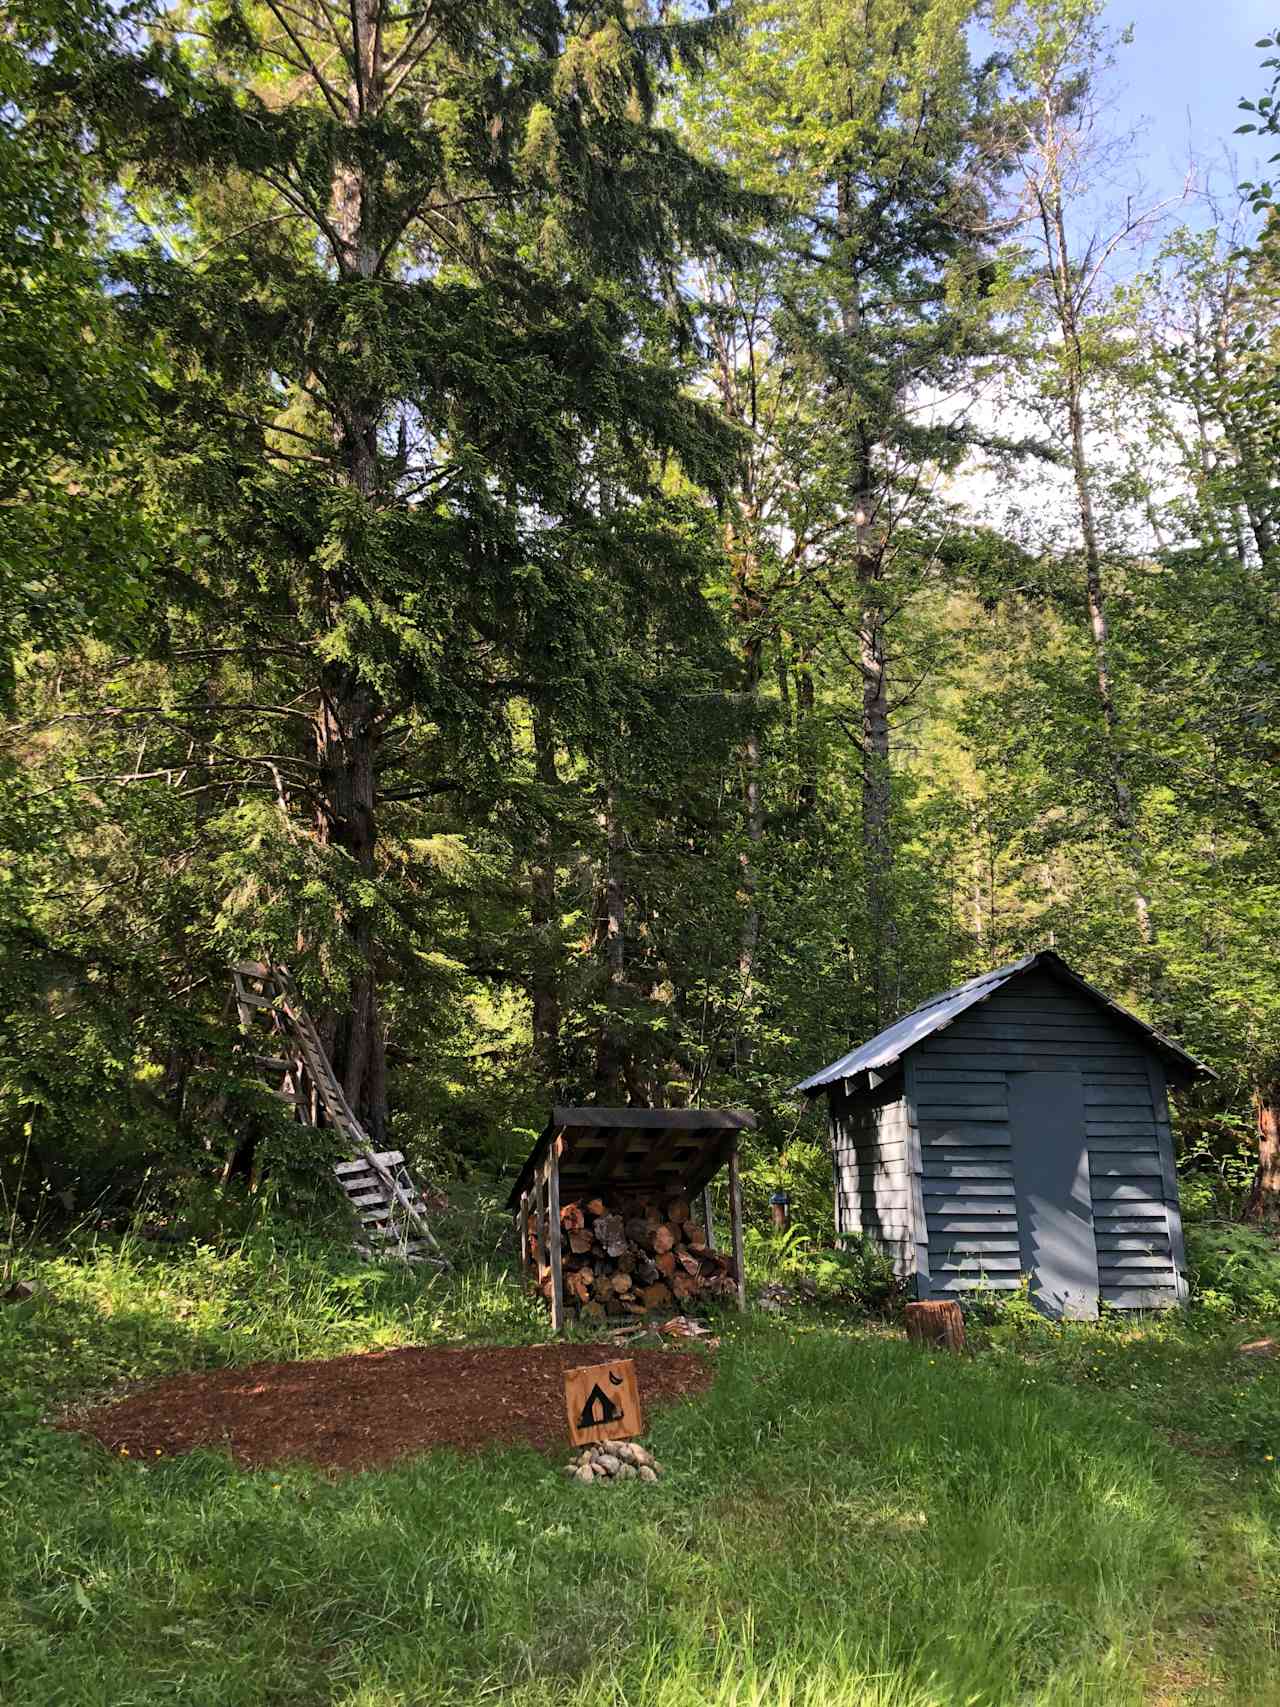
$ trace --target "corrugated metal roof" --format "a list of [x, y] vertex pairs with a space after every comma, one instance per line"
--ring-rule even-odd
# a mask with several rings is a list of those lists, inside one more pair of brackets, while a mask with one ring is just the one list
[[1016, 977], [1038, 966], [1088, 994], [1119, 1020], [1139, 1029], [1152, 1046], [1196, 1075], [1214, 1076], [1209, 1068], [1117, 1004], [1077, 974], [1055, 952], [1045, 949], [999, 969], [979, 976], [931, 998], [878, 1035], [793, 1087], [793, 1091], [811, 1093], [833, 1082], [849, 1079], [865, 1071], [880, 1071], [897, 1063], [905, 1053], [950, 1023], [955, 1017], [985, 1000]]

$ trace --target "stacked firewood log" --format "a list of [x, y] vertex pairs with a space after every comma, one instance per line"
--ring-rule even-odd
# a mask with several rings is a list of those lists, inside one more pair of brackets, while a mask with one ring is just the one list
[[[689, 1202], [681, 1196], [662, 1201], [647, 1197], [621, 1196], [608, 1202], [600, 1196], [564, 1204], [559, 1215], [564, 1303], [586, 1320], [642, 1315], [705, 1298], [731, 1296], [737, 1291], [732, 1254], [710, 1249], [704, 1226], [693, 1217]], [[552, 1292], [551, 1268], [545, 1261], [537, 1265], [537, 1290], [549, 1300]], [[530, 1213], [528, 1227], [529, 1250], [537, 1252], [536, 1216]]]

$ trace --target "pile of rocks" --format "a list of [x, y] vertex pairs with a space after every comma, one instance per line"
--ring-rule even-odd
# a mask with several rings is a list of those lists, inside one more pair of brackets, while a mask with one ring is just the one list
[[657, 1480], [663, 1468], [643, 1446], [631, 1441], [612, 1441], [589, 1446], [572, 1456], [564, 1472], [571, 1479], [584, 1484], [614, 1480], [637, 1479], [651, 1483]]
[[798, 1302], [815, 1302], [817, 1297], [817, 1289], [813, 1281], [807, 1276], [798, 1276], [791, 1286], [774, 1283], [768, 1283], [760, 1287], [756, 1294], [757, 1306], [765, 1311], [778, 1312], [788, 1308]]

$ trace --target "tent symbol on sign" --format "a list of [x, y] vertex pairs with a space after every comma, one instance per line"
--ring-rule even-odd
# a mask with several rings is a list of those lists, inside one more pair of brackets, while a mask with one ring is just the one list
[[622, 1411], [602, 1389], [597, 1382], [592, 1387], [585, 1403], [577, 1425], [580, 1430], [620, 1421], [623, 1415]]

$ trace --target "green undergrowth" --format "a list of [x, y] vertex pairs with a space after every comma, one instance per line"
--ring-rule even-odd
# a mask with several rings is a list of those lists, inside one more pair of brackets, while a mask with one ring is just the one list
[[1231, 1314], [1243, 1308], [1280, 1315], [1280, 1241], [1274, 1228], [1219, 1220], [1195, 1223], [1187, 1227], [1187, 1251], [1191, 1275], [1201, 1302], [1215, 1313]]
[[908, 1345], [891, 1329], [816, 1311], [727, 1321], [711, 1393], [653, 1418], [650, 1437], [668, 1472], [657, 1486], [569, 1487], [555, 1465], [529, 1451], [422, 1457], [389, 1471], [336, 1479], [302, 1468], [242, 1472], [217, 1452], [146, 1464], [124, 1461], [40, 1421], [57, 1403], [172, 1370], [428, 1340], [515, 1341], [546, 1337], [546, 1325], [498, 1267], [443, 1280], [360, 1269], [340, 1256], [258, 1243], [224, 1253], [190, 1250], [158, 1259], [130, 1245], [44, 1260], [40, 1298], [0, 1310], [0, 1358], [13, 1386], [0, 1462], [0, 1699], [35, 1707], [476, 1707], [496, 1700], [555, 1707], [1045, 1707], [1060, 1703], [1280, 1702], [1276, 1623], [1280, 1530], [1278, 1364], [1237, 1354], [1246, 1328], [1201, 1317], [1056, 1330], [1007, 1310], [972, 1324], [973, 1354], [958, 1359]]

